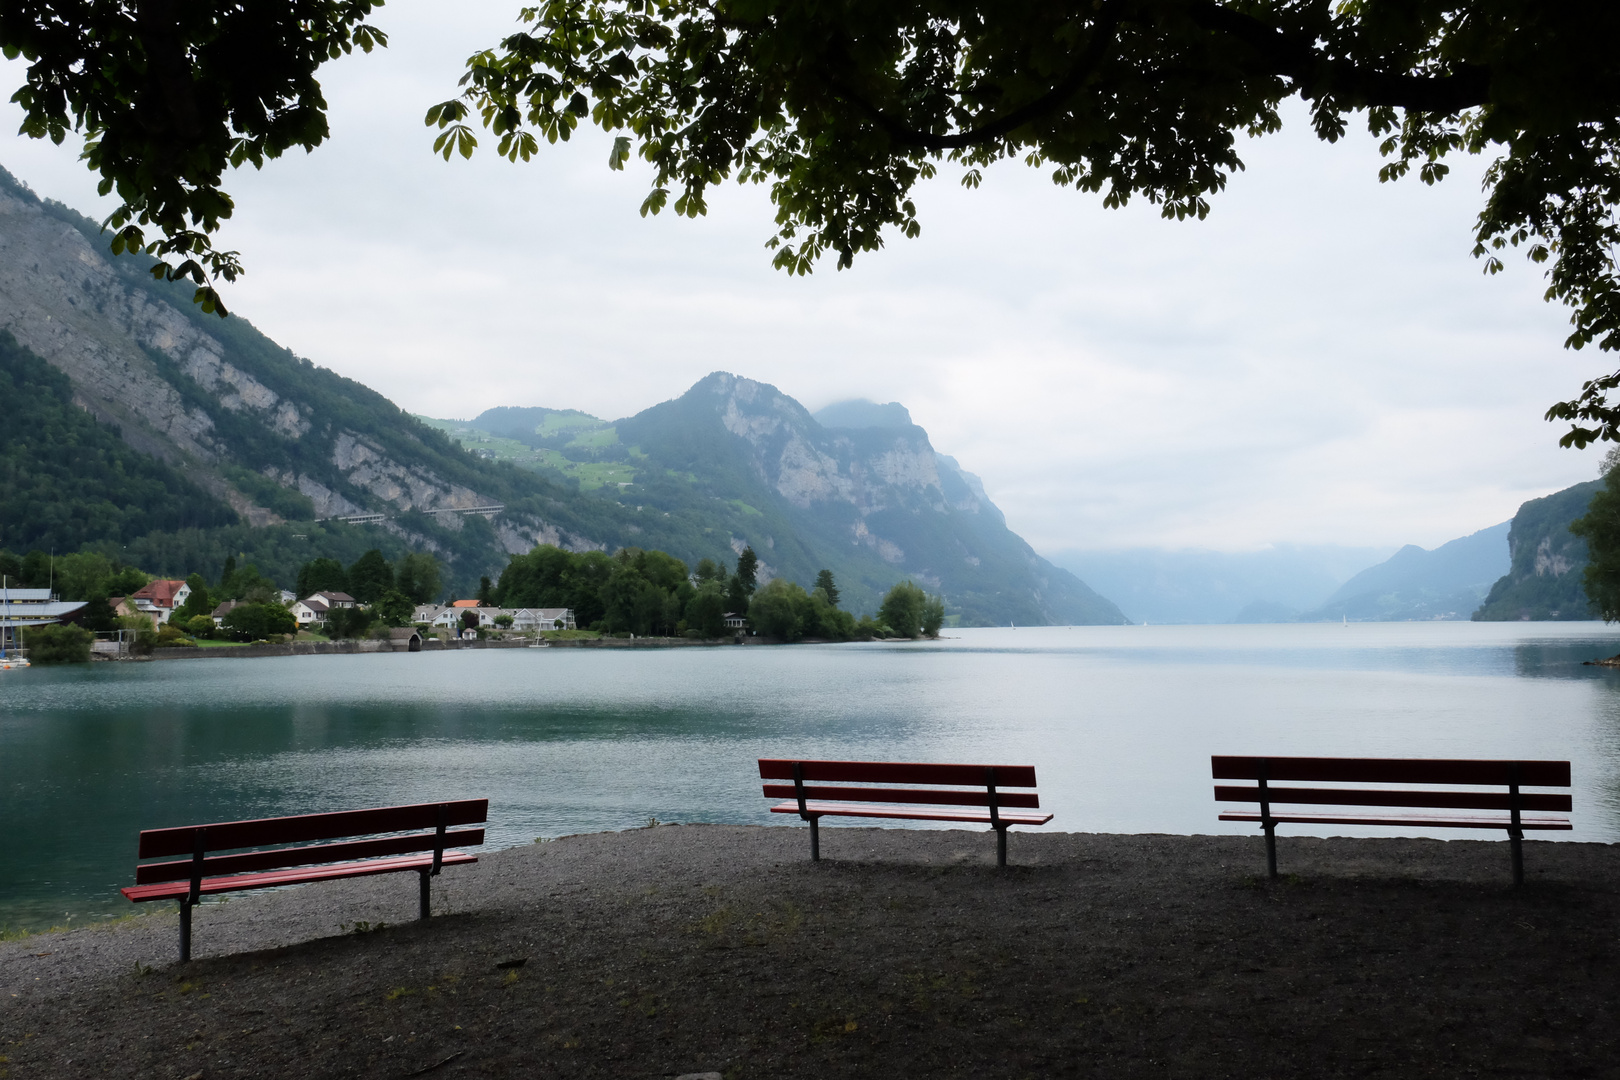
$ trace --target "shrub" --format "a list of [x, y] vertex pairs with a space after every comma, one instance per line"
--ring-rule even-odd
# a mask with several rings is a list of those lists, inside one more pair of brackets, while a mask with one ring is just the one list
[[276, 603], [245, 603], [234, 608], [223, 617], [224, 628], [238, 641], [251, 641], [270, 638], [277, 635], [297, 633], [297, 620], [290, 611]]
[[30, 661], [37, 664], [76, 663], [89, 663], [94, 635], [89, 631], [74, 625], [52, 624], [24, 629], [23, 638]]
[[156, 645], [160, 647], [192, 646], [196, 643], [192, 638], [188, 637], [182, 629], [172, 623], [165, 623], [157, 632]]

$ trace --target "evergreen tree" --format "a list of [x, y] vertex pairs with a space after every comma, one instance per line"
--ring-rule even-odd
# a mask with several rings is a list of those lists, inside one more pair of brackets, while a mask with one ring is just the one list
[[307, 562], [299, 569], [296, 588], [300, 600], [320, 592], [349, 592], [349, 582], [347, 572], [338, 560], [326, 556]]
[[392, 568], [380, 550], [373, 548], [365, 553], [349, 568], [348, 577], [350, 588], [348, 592], [359, 602], [365, 604], [374, 603], [396, 585]]
[[410, 552], [401, 557], [397, 563], [396, 588], [415, 604], [431, 602], [440, 591], [441, 575], [438, 561], [433, 554], [422, 552]]
[[832, 572], [828, 569], [821, 569], [817, 575], [812, 592], [817, 589], [822, 590], [826, 595], [828, 602], [835, 607], [838, 605], [840, 595]]

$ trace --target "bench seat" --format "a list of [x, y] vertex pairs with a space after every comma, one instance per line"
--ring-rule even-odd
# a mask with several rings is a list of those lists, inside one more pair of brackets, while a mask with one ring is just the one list
[[[992, 823], [992, 817], [988, 809], [981, 811], [954, 807], [944, 808], [909, 806], [886, 804], [853, 804], [806, 800], [805, 812], [826, 816], [873, 817], [919, 820], [953, 821], [986, 824]], [[1053, 814], [1033, 814], [999, 811], [999, 820], [1010, 825], [1042, 825], [1052, 820]], [[787, 801], [771, 807], [771, 813], [801, 814], [798, 801]]]
[[202, 896], [412, 871], [419, 875], [419, 914], [424, 920], [430, 916], [430, 881], [444, 866], [477, 863], [476, 856], [457, 849], [484, 843], [488, 799], [473, 799], [142, 830], [139, 840], [135, 884], [120, 890], [130, 902], [178, 900], [180, 917], [180, 961], [188, 961], [191, 953], [191, 912]]
[[[433, 857], [431, 853], [418, 856], [370, 860], [332, 865], [299, 867], [267, 872], [201, 878], [199, 894], [206, 895], [308, 883], [320, 881], [433, 868]], [[120, 891], [132, 902], [179, 899], [189, 895], [191, 887], [189, 880], [123, 887]], [[458, 865], [478, 862], [476, 856], [458, 851], [445, 851], [440, 866]]]
[[967, 764], [759, 759], [759, 772], [765, 797], [785, 800], [770, 807], [770, 813], [795, 814], [809, 824], [812, 860], [819, 860], [819, 819], [824, 816], [974, 823], [989, 825], [996, 833], [998, 866], [1006, 866], [1006, 835], [1010, 826], [1040, 826], [1052, 820], [1053, 814], [1038, 812], [1039, 804], [1033, 767]]
[[[1400, 816], [1373, 816], [1357, 814], [1299, 814], [1274, 812], [1270, 816], [1271, 821], [1279, 823], [1359, 825], [1382, 826], [1415, 826], [1431, 828], [1464, 828], [1511, 829], [1511, 821], [1501, 816], [1481, 817], [1438, 817], [1422, 815]], [[1572, 824], [1567, 818], [1544, 818], [1521, 816], [1519, 828], [1527, 830], [1572, 830]], [[1219, 820], [1261, 823], [1265, 820], [1258, 812], [1233, 812], [1219, 814]]]
[[[1216, 802], [1257, 804], [1256, 809], [1231, 810], [1218, 814], [1221, 821], [1258, 823], [1265, 832], [1269, 875], [1277, 877], [1275, 828], [1280, 824], [1351, 825], [1430, 829], [1500, 829], [1508, 833], [1515, 885], [1523, 883], [1522, 840], [1524, 831], [1571, 831], [1570, 764], [1566, 761], [1446, 759], [1321, 758], [1212, 756], [1213, 779], [1247, 781], [1242, 785], [1215, 784]], [[1285, 786], [1297, 782], [1344, 785], [1391, 784], [1398, 788]], [[1562, 791], [1525, 791], [1526, 787], [1567, 789]], [[1322, 810], [1320, 806], [1355, 809]]]

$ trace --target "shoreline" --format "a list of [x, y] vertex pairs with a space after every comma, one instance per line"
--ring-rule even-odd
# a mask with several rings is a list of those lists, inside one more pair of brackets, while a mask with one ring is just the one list
[[1283, 879], [1267, 881], [1259, 837], [1015, 832], [1007, 871], [994, 868], [994, 838], [985, 832], [856, 828], [827, 831], [821, 863], [811, 863], [802, 826], [683, 825], [574, 836], [482, 854], [477, 865], [447, 869], [434, 888], [435, 918], [417, 922], [414, 875], [387, 875], [235, 897], [197, 910], [192, 964], [176, 965], [173, 905], [147, 917], [0, 943], [0, 1051], [17, 1077], [367, 1075], [652, 1077], [711, 1072], [729, 1079], [860, 1076], [1095, 1077], [1450, 1076], [1484, 1072], [1557, 1077], [1604, 1074], [1620, 1051], [1620, 950], [1610, 929], [1620, 911], [1620, 845], [1527, 841], [1527, 886], [1511, 888], [1505, 841], [1290, 838], [1281, 851]]

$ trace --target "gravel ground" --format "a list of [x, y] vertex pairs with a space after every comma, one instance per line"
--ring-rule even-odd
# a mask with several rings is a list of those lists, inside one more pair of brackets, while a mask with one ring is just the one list
[[821, 864], [811, 864], [803, 828], [670, 826], [574, 837], [485, 855], [477, 866], [448, 869], [436, 884], [434, 919], [416, 921], [416, 876], [394, 875], [243, 896], [198, 910], [193, 963], [178, 965], [173, 911], [0, 945], [0, 1077], [667, 1077], [709, 1073], [731, 1078], [878, 1076], [1045, 1077], [1596, 1076], [1620, 1073], [1620, 849], [1603, 844], [1526, 843], [1527, 886], [1511, 889], [1505, 842], [1282, 838], [1282, 880], [1267, 881], [1259, 838], [1014, 832], [1007, 871], [994, 867], [994, 837], [982, 832], [825, 829]]

